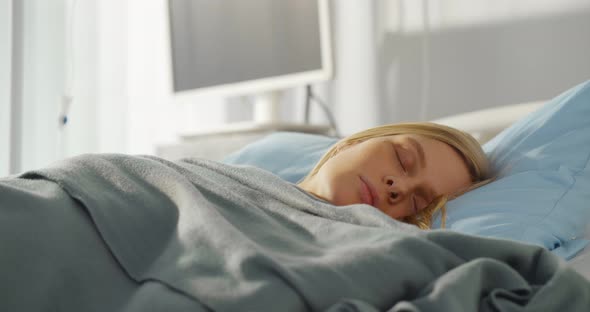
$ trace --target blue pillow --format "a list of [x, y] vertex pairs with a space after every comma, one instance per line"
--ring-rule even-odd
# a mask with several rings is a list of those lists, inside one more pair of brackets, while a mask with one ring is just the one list
[[250, 165], [265, 169], [292, 183], [296, 183], [302, 179], [313, 168], [315, 164], [321, 157], [339, 139], [324, 136], [292, 132], [278, 132], [269, 135], [231, 154], [222, 161], [229, 164]]
[[[446, 228], [466, 233], [517, 240], [543, 246], [565, 259], [570, 259], [587, 245], [588, 241], [584, 237], [585, 227], [590, 221], [590, 169], [588, 165], [590, 157], [590, 80], [565, 92], [505, 130], [483, 146], [498, 177], [495, 181], [449, 202], [447, 206]], [[440, 214], [435, 218], [434, 227], [440, 226]]]
[[[497, 174], [497, 180], [447, 203], [446, 228], [470, 234], [510, 239], [543, 246], [565, 259], [570, 259], [587, 245], [588, 241], [583, 238], [585, 227], [590, 221], [590, 169], [588, 163], [590, 156], [590, 80], [569, 90], [549, 102], [537, 111], [520, 120], [483, 146]], [[305, 176], [336, 139], [315, 135], [295, 133], [275, 133], [229, 156], [225, 161], [232, 164], [249, 164], [271, 171], [288, 181], [295, 183]], [[440, 214], [437, 214], [433, 223], [434, 228], [440, 227]]]

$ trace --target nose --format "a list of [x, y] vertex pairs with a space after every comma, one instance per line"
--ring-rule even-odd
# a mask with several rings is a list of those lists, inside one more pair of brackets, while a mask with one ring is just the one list
[[411, 190], [411, 181], [404, 177], [385, 176], [383, 179], [384, 184], [386, 184], [386, 196], [388, 200], [395, 202], [401, 200], [407, 196]]

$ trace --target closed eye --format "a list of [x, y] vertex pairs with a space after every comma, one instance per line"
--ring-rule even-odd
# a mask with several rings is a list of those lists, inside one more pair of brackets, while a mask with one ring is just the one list
[[406, 168], [400, 158], [397, 148], [396, 149], [394, 145], [394, 149], [397, 160], [399, 164], [405, 173], [406, 172], [407, 172]]

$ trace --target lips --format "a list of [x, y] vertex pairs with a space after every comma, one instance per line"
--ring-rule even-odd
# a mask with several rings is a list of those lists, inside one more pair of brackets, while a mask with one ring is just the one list
[[368, 179], [363, 176], [360, 176], [360, 180], [362, 181], [361, 186], [361, 199], [363, 203], [368, 204], [374, 206], [378, 201], [378, 196], [375, 190]]

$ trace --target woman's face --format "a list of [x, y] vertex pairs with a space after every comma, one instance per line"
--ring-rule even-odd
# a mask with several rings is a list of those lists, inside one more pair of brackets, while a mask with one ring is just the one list
[[439, 195], [453, 195], [472, 185], [467, 165], [457, 151], [445, 143], [424, 136], [403, 134], [370, 139], [345, 148], [326, 162], [315, 176], [300, 184], [303, 189], [338, 206], [362, 203], [372, 205], [393, 218], [397, 219], [414, 214], [425, 208]]

